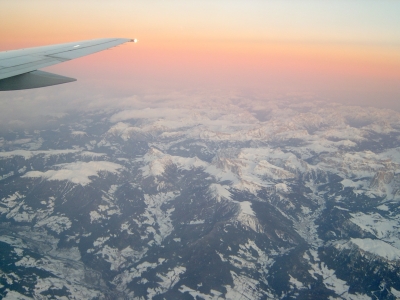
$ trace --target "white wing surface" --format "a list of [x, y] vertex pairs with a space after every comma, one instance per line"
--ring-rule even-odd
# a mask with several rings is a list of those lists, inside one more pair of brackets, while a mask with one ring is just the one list
[[25, 89], [42, 87], [74, 81], [75, 79], [37, 70], [46, 67], [63, 62], [108, 49], [127, 42], [136, 42], [136, 40], [120, 38], [108, 38], [102, 39], [91, 40], [62, 44], [0, 52], [0, 91]]

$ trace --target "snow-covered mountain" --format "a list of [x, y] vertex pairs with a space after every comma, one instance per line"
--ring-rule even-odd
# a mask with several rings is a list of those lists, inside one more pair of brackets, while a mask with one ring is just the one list
[[235, 98], [178, 103], [168, 101], [138, 105], [137, 109], [90, 112], [62, 116], [51, 130], [9, 131], [0, 138], [0, 296], [4, 299], [367, 299], [397, 299], [400, 294], [400, 114], [390, 110], [301, 101], [262, 101]]

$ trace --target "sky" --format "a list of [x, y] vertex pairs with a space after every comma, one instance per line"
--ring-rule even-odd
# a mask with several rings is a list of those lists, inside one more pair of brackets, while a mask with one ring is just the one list
[[149, 94], [167, 95], [200, 93], [205, 95], [214, 93], [239, 94], [244, 97], [263, 97], [267, 99], [276, 95], [305, 95], [328, 101], [400, 109], [400, 1], [347, 0], [323, 1], [214, 0], [167, 0], [127, 1], [84, 0], [55, 1], [45, 0], [28, 1], [0, 0], [0, 51], [90, 39], [112, 37], [137, 38], [138, 44], [126, 44], [113, 49], [44, 69], [61, 75], [77, 78], [77, 82], [43, 89], [0, 93], [0, 119], [9, 123], [13, 117], [23, 118], [40, 111], [58, 112], [79, 107], [94, 107], [106, 104], [112, 106], [118, 98], [125, 103], [129, 97], [143, 97]]

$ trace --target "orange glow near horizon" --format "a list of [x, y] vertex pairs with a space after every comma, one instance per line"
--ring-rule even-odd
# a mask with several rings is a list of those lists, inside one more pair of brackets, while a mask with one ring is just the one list
[[[288, 1], [284, 6], [273, 1], [267, 9], [255, 0], [252, 6], [259, 5], [260, 9], [235, 1], [228, 7], [225, 0], [217, 3], [207, 1], [194, 5], [176, 0], [167, 3], [155, 1], [151, 3], [124, 1], [113, 3], [106, 1], [89, 1], [82, 3], [75, 0], [65, 3], [44, 0], [38, 1], [43, 5], [36, 5], [5, 0], [2, 10], [7, 12], [2, 18], [0, 49], [4, 50], [107, 37], [139, 38], [139, 44], [126, 45], [88, 57], [49, 68], [55, 72], [74, 77], [82, 76], [78, 80], [95, 80], [129, 90], [133, 86], [170, 86], [177, 89], [211, 86], [219, 88], [248, 88], [260, 90], [277, 90], [289, 93], [299, 91], [316, 93], [333, 91], [353, 94], [368, 95], [368, 87], [378, 96], [381, 87], [383, 96], [390, 91], [395, 96], [400, 92], [397, 84], [400, 79], [400, 46], [392, 38], [396, 33], [385, 30], [365, 29], [349, 17], [347, 25], [336, 26], [334, 16], [330, 16], [331, 23], [324, 24], [318, 19], [309, 24], [296, 11], [288, 9]], [[284, 23], [282, 19], [286, 12], [292, 17]], [[310, 6], [308, 8], [311, 17], [314, 8]], [[380, 36], [386, 37], [386, 42], [380, 42]]]

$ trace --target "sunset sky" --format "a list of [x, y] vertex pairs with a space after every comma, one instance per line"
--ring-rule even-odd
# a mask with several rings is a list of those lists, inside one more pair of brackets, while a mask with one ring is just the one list
[[54, 100], [57, 95], [71, 95], [85, 102], [89, 95], [108, 97], [128, 97], [135, 94], [194, 91], [209, 92], [217, 90], [258, 96], [280, 94], [311, 94], [325, 100], [400, 109], [400, 1], [266, 1], [208, 0], [196, 1], [169, 0], [125, 1], [85, 0], [53, 1], [47, 0], [27, 1], [1, 0], [0, 5], [0, 51], [51, 44], [107, 37], [138, 38], [138, 44], [128, 44], [107, 51], [45, 69], [58, 74], [77, 78], [79, 82], [34, 91], [8, 92], [0, 94], [0, 106], [10, 99], [33, 99], [49, 96]]

